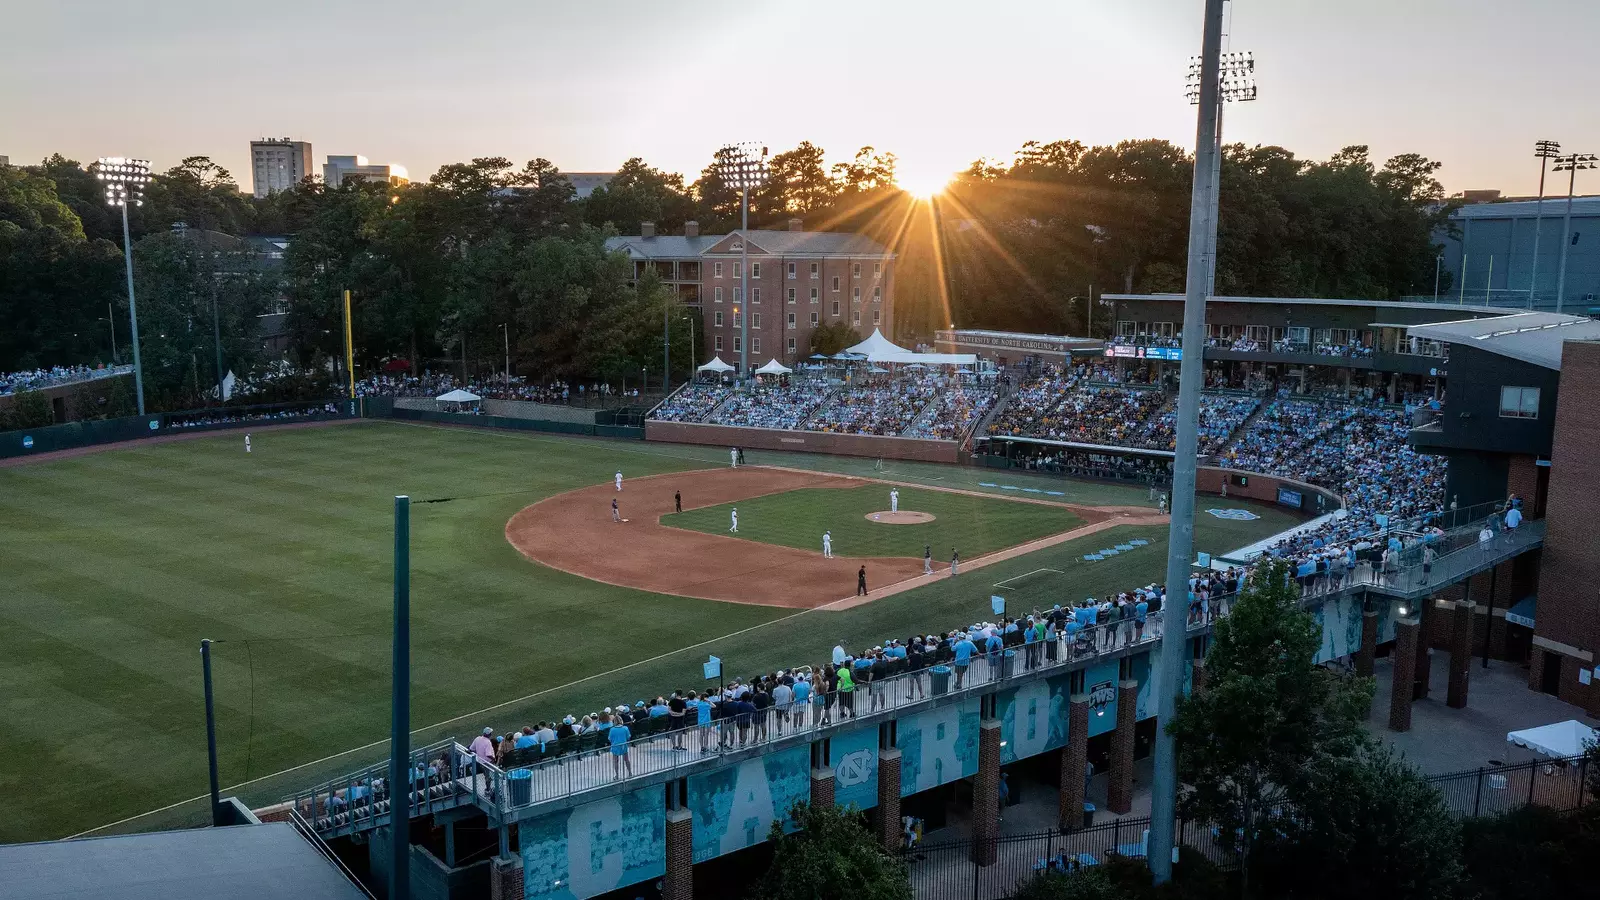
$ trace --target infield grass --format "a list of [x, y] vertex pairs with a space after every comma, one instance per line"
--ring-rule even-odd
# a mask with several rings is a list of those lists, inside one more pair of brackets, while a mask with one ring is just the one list
[[[816, 660], [842, 636], [857, 643], [962, 624], [984, 613], [995, 581], [1047, 567], [1062, 574], [1029, 577], [1008, 594], [1017, 605], [1119, 589], [1161, 577], [1165, 528], [1124, 528], [1100, 533], [846, 611], [809, 613], [653, 594], [589, 581], [530, 563], [504, 541], [504, 523], [520, 508], [554, 493], [607, 482], [619, 467], [629, 477], [725, 464], [727, 450], [371, 422], [301, 430], [257, 431], [248, 457], [238, 432], [0, 470], [0, 843], [61, 837], [177, 803], [112, 830], [142, 830], [203, 822], [206, 779], [199, 639], [213, 638], [223, 788], [255, 805], [387, 756], [393, 494], [412, 495], [413, 741], [516, 725], [698, 684], [699, 663], [715, 652], [738, 674]], [[1199, 516], [1196, 541], [1201, 550], [1225, 551], [1282, 529], [1295, 520], [1275, 508], [1227, 501], [1263, 515], [1245, 523]], [[1143, 504], [1144, 490], [1004, 473], [1007, 484], [1048, 486], [1079, 502]], [[911, 463], [885, 477], [962, 487], [1003, 480], [992, 471]], [[871, 460], [751, 452], [751, 461], [872, 477]], [[1149, 547], [1091, 564], [1073, 561], [1113, 538], [1148, 537]], [[1028, 515], [1058, 517], [1044, 532], [1059, 531], [1070, 512], [1029, 505]], [[493, 713], [445, 721], [496, 704]]]
[[743, 539], [820, 552], [823, 531], [831, 531], [833, 551], [838, 556], [923, 558], [925, 547], [931, 546], [934, 558], [948, 562], [953, 547], [968, 559], [1080, 526], [1084, 521], [1065, 507], [1023, 503], [928, 489], [899, 488], [899, 510], [933, 513], [935, 520], [916, 524], [886, 524], [869, 520], [867, 515], [889, 509], [889, 485], [875, 484], [849, 488], [805, 488], [662, 516], [661, 524], [714, 534], [728, 533], [731, 508], [739, 509], [739, 536]]

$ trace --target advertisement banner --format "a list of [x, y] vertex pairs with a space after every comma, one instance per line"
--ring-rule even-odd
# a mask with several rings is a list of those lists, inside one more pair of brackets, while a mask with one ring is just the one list
[[854, 806], [864, 810], [877, 806], [879, 729], [874, 725], [834, 736], [829, 742], [829, 765], [834, 769], [835, 787], [835, 803], [842, 807]]
[[788, 815], [793, 803], [810, 799], [810, 746], [800, 746], [746, 761], [734, 766], [693, 776], [688, 779], [688, 806], [692, 813], [694, 859], [696, 863], [751, 846], [766, 840], [773, 822], [783, 820], [785, 832], [796, 829]]
[[961, 703], [922, 712], [900, 721], [897, 726], [897, 746], [901, 751], [901, 794], [905, 796], [974, 775], [977, 769], [979, 718], [979, 699], [975, 697]]
[[657, 785], [519, 823], [525, 900], [583, 900], [637, 883], [661, 877], [665, 874], [665, 819], [664, 790]]

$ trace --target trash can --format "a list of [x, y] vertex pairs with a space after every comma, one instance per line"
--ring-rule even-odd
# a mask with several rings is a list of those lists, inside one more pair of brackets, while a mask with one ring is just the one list
[[1096, 809], [1095, 805], [1086, 801], [1083, 805], [1083, 820], [1082, 827], [1086, 829], [1093, 826], [1094, 816]]
[[1011, 649], [1004, 650], [1001, 662], [1001, 678], [1011, 678], [1015, 671], [1017, 654], [1015, 650]]
[[517, 769], [506, 774], [510, 804], [514, 807], [527, 805], [531, 803], [531, 770], [525, 769]]
[[948, 665], [937, 665], [930, 668], [931, 682], [931, 695], [938, 696], [948, 693], [950, 679], [952, 671]]

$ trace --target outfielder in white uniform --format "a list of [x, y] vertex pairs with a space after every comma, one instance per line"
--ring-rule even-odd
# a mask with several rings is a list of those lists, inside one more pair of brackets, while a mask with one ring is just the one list
[[897, 513], [898, 509], [898, 502], [899, 494], [897, 488], [893, 488], [890, 493], [891, 509], [891, 513]]
[[731, 523], [730, 532], [734, 533], [738, 533], [738, 519], [737, 508], [733, 508], [731, 511]]
[[252, 452], [251, 445], [251, 439], [249, 434], [244, 435], [244, 448], [247, 454]]
[[825, 558], [832, 558], [831, 532], [825, 530], [822, 540], [823, 554]]
[[615, 490], [619, 492], [622, 490], [622, 486], [623, 476], [619, 469], [615, 474]]
[[730, 462], [732, 468], [737, 468], [738, 462], [738, 451], [736, 447], [734, 448], [730, 448]]
[[931, 545], [925, 545], [924, 566], [924, 574], [929, 575], [933, 574], [931, 554]]

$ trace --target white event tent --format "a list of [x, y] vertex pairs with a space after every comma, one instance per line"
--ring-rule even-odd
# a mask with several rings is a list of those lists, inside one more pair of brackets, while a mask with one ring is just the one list
[[871, 336], [854, 346], [847, 348], [845, 352], [862, 356], [871, 363], [942, 365], [975, 365], [978, 359], [975, 354], [919, 353], [895, 345], [881, 334], [881, 330], [875, 328]]
[[437, 397], [436, 400], [443, 402], [464, 403], [475, 402], [481, 400], [479, 396], [468, 391], [460, 389], [456, 389]]
[[715, 356], [712, 360], [705, 364], [698, 367], [696, 371], [707, 372], [707, 371], [720, 373], [733, 371], [735, 367], [722, 361], [719, 356]]
[[1565, 721], [1508, 733], [1507, 741], [1541, 754], [1560, 759], [1575, 757], [1583, 754], [1587, 745], [1597, 740], [1597, 730], [1576, 720]]
[[775, 358], [771, 358], [768, 363], [755, 370], [755, 374], [760, 375], [783, 375], [790, 374], [792, 370], [778, 362]]

